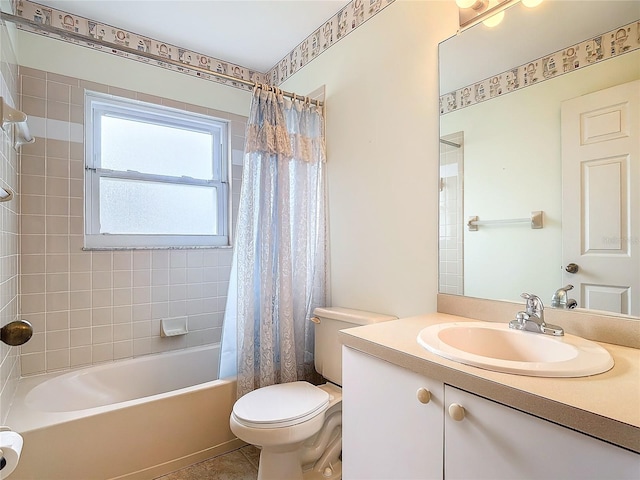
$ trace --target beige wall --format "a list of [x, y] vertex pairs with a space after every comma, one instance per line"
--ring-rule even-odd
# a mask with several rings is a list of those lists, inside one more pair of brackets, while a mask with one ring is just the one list
[[436, 309], [438, 263], [437, 256], [438, 219], [438, 83], [437, 50], [439, 42], [455, 34], [457, 25], [457, 11], [454, 2], [398, 0], [329, 49], [283, 84], [282, 89], [304, 94], [312, 91], [322, 84], [326, 85], [326, 104], [331, 262], [331, 292], [333, 305], [369, 310], [401, 316], [430, 312]]

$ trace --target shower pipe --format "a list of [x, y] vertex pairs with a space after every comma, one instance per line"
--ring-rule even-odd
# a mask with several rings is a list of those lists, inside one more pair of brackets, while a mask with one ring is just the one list
[[253, 87], [261, 87], [265, 89], [276, 91], [284, 96], [295, 100], [299, 100], [314, 104], [322, 108], [325, 102], [294, 94], [296, 93], [287, 92], [267, 84], [262, 84], [252, 81], [209, 70], [201, 67], [184, 64], [178, 61], [135, 49], [120, 45], [114, 45], [106, 41], [67, 31], [61, 30], [55, 27], [43, 24], [15, 15], [9, 14], [5, 12], [0, 12], [0, 17], [2, 20], [21, 25], [27, 25], [36, 30], [54, 34], [64, 39], [70, 39], [97, 44], [108, 48], [112, 50], [117, 50], [141, 57], [156, 61], [199, 72], [219, 78], [236, 82]]

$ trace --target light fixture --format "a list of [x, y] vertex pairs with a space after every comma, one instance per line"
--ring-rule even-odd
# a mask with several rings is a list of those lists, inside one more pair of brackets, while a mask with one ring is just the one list
[[484, 2], [481, 0], [456, 0], [456, 3], [459, 8], [463, 9], [472, 8], [475, 10], [479, 9], [477, 8], [482, 8], [482, 6], [489, 2]]
[[505, 14], [504, 10], [494, 14], [482, 22], [486, 27], [492, 28], [496, 26], [501, 23], [505, 16]]
[[[505, 16], [504, 8], [492, 14], [485, 19], [482, 23], [488, 28], [492, 28], [496, 26], [501, 23]], [[499, 6], [500, 2], [499, 0], [490, 0], [489, 5], [489, 10], [493, 10], [495, 8]]]
[[540, 4], [544, 0], [455, 0], [459, 11], [459, 22], [460, 28], [459, 32], [476, 24], [481, 22], [488, 27], [493, 27], [499, 24], [503, 19], [505, 15], [505, 10], [512, 5], [521, 1], [526, 7], [533, 8]]

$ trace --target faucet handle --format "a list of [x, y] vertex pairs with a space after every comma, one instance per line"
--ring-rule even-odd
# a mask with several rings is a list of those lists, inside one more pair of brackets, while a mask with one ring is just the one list
[[527, 300], [527, 304], [529, 302], [542, 303], [541, 298], [534, 294], [530, 294], [525, 292], [521, 294], [521, 298], [523, 298]]
[[525, 292], [521, 294], [521, 298], [523, 298], [526, 300], [526, 304], [528, 308], [531, 307], [531, 308], [535, 307], [536, 303], [541, 302], [540, 298], [534, 294], [530, 294]]
[[526, 313], [530, 315], [535, 314], [539, 315], [539, 316], [543, 315], [543, 311], [544, 307], [542, 300], [537, 295], [526, 293], [522, 293], [521, 296], [522, 298], [526, 299]]

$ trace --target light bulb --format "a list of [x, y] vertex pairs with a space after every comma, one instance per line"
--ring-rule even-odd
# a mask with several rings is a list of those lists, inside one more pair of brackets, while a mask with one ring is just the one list
[[500, 23], [501, 23], [505, 15], [505, 11], [501, 11], [490, 17], [482, 22], [486, 27], [492, 28], [496, 26]]
[[527, 7], [529, 8], [533, 8], [541, 4], [543, 0], [522, 0], [522, 4]]
[[477, 1], [478, 0], [456, 0], [456, 3], [459, 8], [464, 9], [472, 7]]

